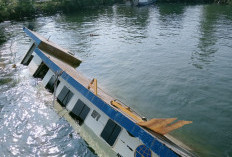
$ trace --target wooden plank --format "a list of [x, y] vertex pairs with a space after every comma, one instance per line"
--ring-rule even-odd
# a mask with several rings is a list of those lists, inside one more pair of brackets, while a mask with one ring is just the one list
[[72, 54], [67, 50], [50, 41], [37, 33], [28, 29], [26, 30], [32, 35], [30, 36], [34, 36], [34, 38], [39, 40], [42, 41], [36, 44], [39, 44], [38, 47], [40, 49], [45, 53], [51, 55], [64, 62], [68, 64], [73, 67], [76, 67], [80, 65], [81, 61]]
[[162, 134], [166, 134], [181, 127], [185, 125], [190, 124], [193, 122], [191, 121], [186, 121], [182, 120], [180, 121], [179, 121], [169, 126], [164, 127], [166, 128], [162, 128], [158, 131]]
[[162, 120], [160, 123], [157, 123], [151, 126], [151, 130], [159, 130], [159, 129], [164, 127], [176, 120], [178, 118], [170, 118]]
[[169, 124], [177, 119], [178, 118], [173, 118], [159, 119], [154, 119], [156, 118], [152, 119], [148, 121], [137, 123], [138, 124], [141, 126], [142, 126], [152, 129], [150, 130], [164, 126], [167, 126], [165, 125]]
[[140, 122], [143, 121], [141, 117], [132, 112], [129, 107], [122, 106], [121, 104], [115, 101], [111, 101], [111, 104], [117, 108], [119, 109], [130, 117], [134, 119], [136, 122]]
[[163, 135], [168, 133], [185, 125], [188, 124], [193, 123], [190, 121], [179, 121], [170, 125], [169, 124], [175, 121], [178, 118], [169, 118], [165, 119], [152, 119], [148, 121], [144, 122], [141, 122], [137, 123], [137, 124], [146, 128], [155, 132]]
[[97, 79], [94, 78], [90, 83], [88, 86], [88, 89], [92, 89], [91, 88], [94, 90], [94, 94], [97, 95]]
[[53, 43], [49, 41], [43, 40], [42, 41], [38, 47], [39, 47], [39, 49], [43, 50], [43, 52], [47, 53], [65, 62], [71, 66], [74, 67], [78, 67], [80, 65], [81, 61], [70, 54], [69, 55], [69, 51], [63, 49], [57, 46]]

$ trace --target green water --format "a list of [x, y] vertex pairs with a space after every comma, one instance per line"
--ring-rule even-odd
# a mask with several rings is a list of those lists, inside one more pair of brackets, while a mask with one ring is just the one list
[[[182, 120], [192, 120], [192, 124], [172, 132], [172, 134], [194, 150], [198, 156], [232, 156], [232, 50], [232, 6], [212, 5], [160, 4], [153, 6], [137, 8], [123, 5], [117, 5], [110, 7], [88, 10], [71, 14], [59, 14], [47, 17], [39, 17], [32, 20], [20, 22], [5, 22], [0, 24], [0, 62], [4, 62], [6, 66], [4, 72], [1, 72], [0, 85], [0, 99], [4, 102], [6, 98], [6, 93], [25, 80], [24, 71], [27, 67], [21, 67], [19, 63], [27, 49], [30, 41], [22, 31], [22, 27], [30, 25], [38, 32], [51, 40], [75, 53], [83, 62], [78, 69], [85, 75], [91, 78], [95, 77], [102, 88], [113, 96], [121, 100], [143, 115], [149, 118], [162, 118], [177, 117]], [[13, 71], [11, 67], [15, 62], [19, 67]], [[29, 84], [28, 88], [37, 88]], [[26, 78], [27, 82], [33, 78]], [[11, 53], [10, 48], [16, 53]], [[2, 103], [3, 109], [6, 103]]]

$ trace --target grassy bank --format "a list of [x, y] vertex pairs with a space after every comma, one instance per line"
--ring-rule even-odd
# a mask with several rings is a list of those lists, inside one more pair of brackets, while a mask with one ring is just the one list
[[55, 13], [59, 11], [65, 12], [69, 12], [90, 7], [93, 7], [105, 5], [111, 5], [117, 2], [121, 2], [124, 0], [49, 0], [45, 1], [27, 0], [0, 0], [0, 22], [6, 20], [17, 19], [21, 19], [25, 17], [28, 17], [33, 16], [39, 13], [44, 13], [48, 14]]
[[[25, 17], [32, 17], [36, 15], [41, 13], [44, 14], [51, 14], [55, 13], [59, 11], [64, 12], [70, 12], [91, 7], [95, 7], [105, 5], [111, 5], [115, 3], [120, 2], [127, 1], [125, 0], [47, 0], [43, 1], [35, 0], [0, 0], [0, 22], [5, 21], [3, 20], [22, 19]], [[166, 3], [164, 2], [173, 3], [179, 2], [190, 3], [213, 3], [228, 4], [232, 5], [232, 0], [179, 0], [157, 0], [158, 3]]]
[[21, 1], [13, 0], [0, 0], [0, 21], [11, 19], [15, 19], [26, 15], [29, 14], [31, 14], [35, 12], [34, 3], [34, 1], [28, 0]]

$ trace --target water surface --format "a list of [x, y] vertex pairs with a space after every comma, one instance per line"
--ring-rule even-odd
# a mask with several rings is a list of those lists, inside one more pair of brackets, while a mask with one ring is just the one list
[[[184, 120], [190, 120], [194, 123], [177, 130], [171, 133], [176, 137], [192, 148], [195, 153], [201, 156], [232, 156], [232, 101], [231, 97], [232, 91], [232, 8], [228, 6], [210, 5], [161, 4], [159, 5], [139, 8], [120, 5], [84, 11], [66, 15], [60, 14], [47, 17], [40, 17], [22, 22], [7, 22], [1, 23], [0, 37], [1, 41], [0, 52], [0, 62], [5, 62], [5, 68], [1, 70], [0, 77], [1, 119], [0, 140], [3, 141], [10, 137], [10, 142], [1, 142], [1, 148], [5, 155], [16, 153], [21, 150], [26, 154], [37, 154], [42, 156], [46, 153], [52, 155], [73, 153], [82, 156], [95, 154], [90, 152], [83, 140], [76, 133], [73, 139], [69, 138], [68, 134], [73, 132], [68, 123], [57, 115], [50, 106], [51, 96], [41, 89], [39, 90], [35, 80], [27, 75], [27, 68], [19, 65], [21, 59], [29, 47], [30, 40], [22, 31], [22, 25], [33, 26], [33, 29], [51, 40], [75, 53], [83, 62], [78, 69], [89, 78], [98, 78], [98, 84], [106, 91], [130, 106], [148, 118], [164, 118], [177, 117]], [[65, 140], [71, 146], [66, 149], [63, 144]], [[43, 130], [36, 134], [34, 130]], [[44, 141], [48, 143], [47, 147], [43, 145]], [[16, 63], [17, 69], [11, 68]], [[57, 131], [51, 134], [51, 130]]]

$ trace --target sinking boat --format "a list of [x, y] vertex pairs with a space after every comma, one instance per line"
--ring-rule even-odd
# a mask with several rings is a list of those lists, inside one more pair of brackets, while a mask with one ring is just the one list
[[174, 122], [177, 118], [155, 119], [151, 119], [149, 120], [141, 116], [128, 106], [108, 95], [97, 86], [97, 79], [90, 80], [79, 73], [76, 69], [81, 63], [81, 60], [77, 58], [71, 53], [45, 38], [34, 32], [24, 27], [23, 29], [26, 34], [33, 39], [33, 43], [20, 64], [28, 66], [31, 74], [36, 78], [40, 78], [44, 87], [54, 94], [56, 100], [62, 107], [67, 109], [70, 116], [81, 124], [85, 124], [88, 128], [92, 130], [97, 137], [104, 142], [106, 146], [112, 149], [120, 157], [153, 157], [158, 156], [165, 157], [188, 156], [194, 156], [188, 148], [175, 139], [171, 137], [168, 133], [183, 126], [183, 125], [193, 123], [190, 121], [180, 121]]

